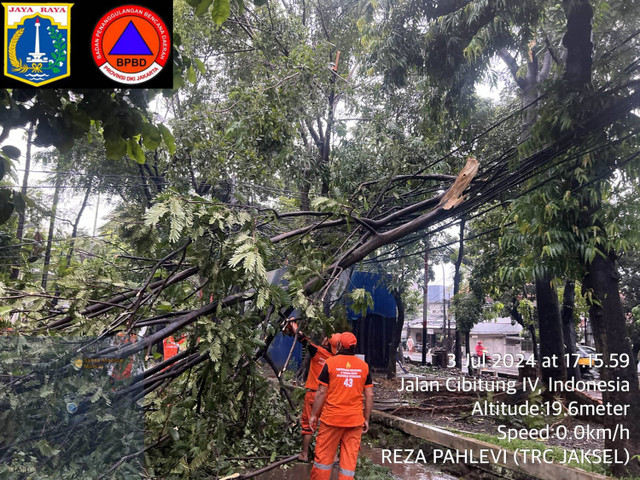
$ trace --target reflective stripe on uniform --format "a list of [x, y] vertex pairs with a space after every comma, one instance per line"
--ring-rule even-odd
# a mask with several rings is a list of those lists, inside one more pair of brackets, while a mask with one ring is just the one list
[[330, 470], [333, 468], [333, 464], [321, 464], [317, 462], [314, 461], [314, 467], [321, 470]]
[[340, 468], [340, 474], [347, 476], [351, 476], [352, 478], [355, 474], [355, 471], [349, 470], [343, 469], [345, 468]]

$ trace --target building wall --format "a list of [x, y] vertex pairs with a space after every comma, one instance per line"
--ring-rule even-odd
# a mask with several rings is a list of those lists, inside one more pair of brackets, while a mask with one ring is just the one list
[[483, 345], [487, 350], [488, 355], [493, 355], [497, 353], [504, 357], [505, 353], [507, 353], [505, 337], [501, 336], [477, 335], [470, 335], [470, 347], [472, 351], [472, 354], [475, 354], [476, 345], [479, 340], [483, 342]]
[[[470, 341], [471, 355], [475, 354], [476, 341], [481, 340], [490, 355], [499, 354], [503, 357], [507, 354], [514, 355], [521, 353], [528, 357], [528, 352], [524, 351], [521, 346], [521, 342], [508, 337], [504, 335], [472, 335], [470, 337]], [[416, 345], [421, 344], [422, 328], [410, 328], [408, 337], [411, 337]], [[431, 343], [430, 334], [427, 337], [427, 343]], [[462, 347], [464, 351], [464, 341]], [[439, 331], [435, 332], [439, 335]]]

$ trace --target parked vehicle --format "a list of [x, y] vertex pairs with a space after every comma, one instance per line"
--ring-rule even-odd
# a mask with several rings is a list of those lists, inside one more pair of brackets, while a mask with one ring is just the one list
[[599, 378], [599, 373], [598, 369], [594, 365], [594, 361], [593, 359], [596, 352], [595, 348], [584, 345], [578, 344], [575, 346], [577, 347], [576, 352], [581, 356], [578, 360], [578, 364], [580, 372], [583, 377], [587, 377]]

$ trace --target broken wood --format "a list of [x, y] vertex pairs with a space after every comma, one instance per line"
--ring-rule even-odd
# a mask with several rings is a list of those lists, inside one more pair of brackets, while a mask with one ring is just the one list
[[465, 197], [462, 195], [464, 191], [469, 185], [477, 173], [479, 167], [479, 163], [474, 157], [469, 157], [465, 165], [456, 178], [453, 184], [446, 192], [438, 205], [446, 210], [450, 209], [457, 206], [464, 201]]
[[249, 473], [244, 474], [236, 473], [226, 477], [225, 477], [220, 480], [233, 480], [231, 479], [243, 480], [255, 477], [261, 474], [269, 471], [280, 466], [291, 462], [298, 459], [299, 454], [296, 454], [277, 461], [262, 468]]
[[396, 415], [399, 413], [407, 413], [418, 412], [431, 413], [458, 412], [464, 409], [473, 409], [474, 405], [472, 402], [471, 404], [467, 404], [446, 406], [418, 407], [420, 406], [402, 406], [390, 412], [391, 415]]

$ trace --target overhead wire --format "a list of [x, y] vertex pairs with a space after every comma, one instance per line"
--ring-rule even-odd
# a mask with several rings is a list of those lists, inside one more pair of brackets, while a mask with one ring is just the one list
[[[70, 237], [68, 238], [53, 239], [52, 242], [57, 243], [57, 242], [74, 241], [80, 239], [102, 239], [102, 238], [111, 236], [114, 234], [99, 234], [101, 235], [89, 236], [77, 236], [73, 238]], [[23, 243], [7, 245], [0, 246], [0, 250], [5, 249], [11, 249], [24, 246], [43, 245], [47, 243], [44, 239], [41, 241], [37, 241], [35, 240], [28, 242], [23, 241]]]

